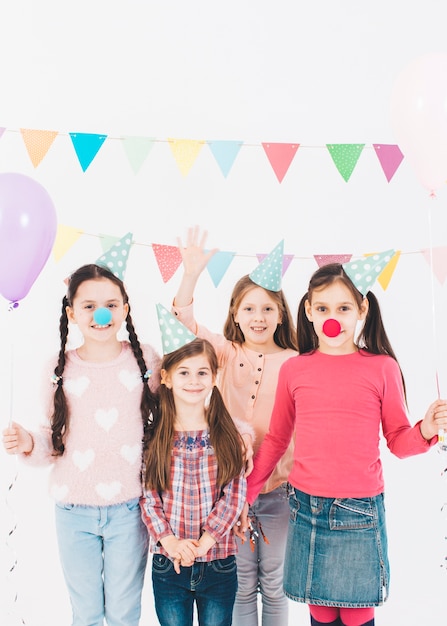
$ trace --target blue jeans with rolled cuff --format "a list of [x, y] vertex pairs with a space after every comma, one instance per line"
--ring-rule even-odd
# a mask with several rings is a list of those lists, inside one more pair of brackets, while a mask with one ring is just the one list
[[161, 626], [193, 626], [194, 604], [196, 604], [199, 626], [230, 626], [232, 622], [232, 611], [237, 588], [237, 570], [235, 556], [229, 557], [208, 562], [196, 562], [190, 567], [181, 567], [179, 575], [175, 572], [173, 562], [165, 556], [160, 554], [154, 554], [152, 562], [152, 581], [156, 612]]

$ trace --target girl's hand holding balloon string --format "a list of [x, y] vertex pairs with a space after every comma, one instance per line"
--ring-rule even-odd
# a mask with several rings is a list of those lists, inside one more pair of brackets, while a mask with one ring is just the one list
[[422, 435], [427, 441], [431, 440], [434, 436], [438, 435], [438, 431], [441, 429], [447, 429], [447, 400], [439, 399], [430, 405], [423, 420], [420, 425], [420, 430]]

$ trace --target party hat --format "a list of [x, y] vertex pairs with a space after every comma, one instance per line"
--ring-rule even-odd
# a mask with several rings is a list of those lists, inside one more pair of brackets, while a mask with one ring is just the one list
[[250, 273], [249, 278], [256, 284], [268, 290], [276, 292], [281, 291], [281, 285], [283, 261], [284, 240], [282, 240], [272, 251], [269, 255], [267, 255], [257, 267]]
[[395, 254], [395, 250], [391, 249], [384, 252], [373, 254], [359, 260], [353, 261], [343, 264], [343, 269], [359, 291], [364, 295], [370, 290], [378, 277]]
[[120, 239], [107, 251], [103, 255], [97, 259], [96, 264], [104, 267], [108, 269], [117, 277], [121, 280], [123, 280], [128, 258], [130, 248], [132, 244], [132, 233], [128, 232], [125, 236]]
[[161, 331], [163, 352], [164, 355], [168, 354], [196, 339], [196, 337], [193, 333], [165, 308], [160, 304], [156, 304], [160, 333]]

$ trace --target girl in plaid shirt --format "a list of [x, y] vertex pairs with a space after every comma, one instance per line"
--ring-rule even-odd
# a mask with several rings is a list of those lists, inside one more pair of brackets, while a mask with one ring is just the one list
[[200, 625], [230, 626], [237, 585], [237, 577], [235, 556], [237, 545], [231, 528], [237, 521], [245, 501], [246, 487], [244, 472], [243, 444], [239, 433], [224, 404], [216, 383], [218, 364], [215, 350], [208, 341], [192, 336], [193, 340], [165, 355], [162, 363], [160, 397], [160, 417], [154, 422], [145, 447], [145, 491], [141, 502], [142, 516], [151, 537], [151, 549], [153, 553], [152, 576], [156, 612], [162, 626], [184, 626], [193, 624], [193, 611], [195, 602]]

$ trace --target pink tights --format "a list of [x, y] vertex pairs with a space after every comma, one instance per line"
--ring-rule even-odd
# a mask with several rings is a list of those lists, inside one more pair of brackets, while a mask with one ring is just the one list
[[334, 621], [339, 617], [344, 626], [361, 626], [371, 621], [374, 617], [374, 607], [362, 608], [330, 607], [324, 606], [309, 605], [310, 613], [315, 620], [324, 624], [329, 624]]

